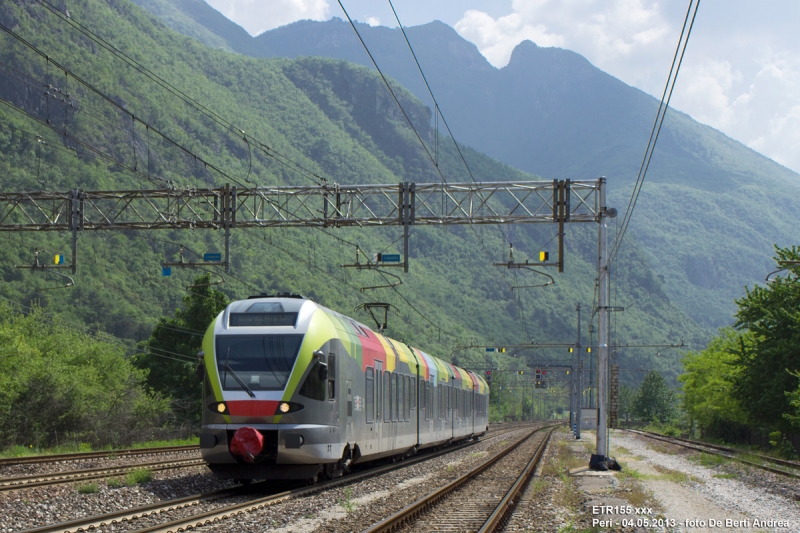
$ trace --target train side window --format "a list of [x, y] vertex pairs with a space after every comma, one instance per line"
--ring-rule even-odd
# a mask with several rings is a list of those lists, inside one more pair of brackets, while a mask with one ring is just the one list
[[383, 395], [384, 415], [384, 422], [391, 422], [391, 398], [392, 394], [391, 381], [392, 376], [391, 372], [386, 371], [383, 375], [383, 385], [384, 391]]
[[331, 353], [328, 356], [328, 399], [332, 401], [335, 400], [335, 383], [336, 379], [335, 366], [335, 354]]
[[444, 418], [443, 414], [443, 410], [445, 403], [443, 400], [443, 391], [444, 385], [440, 382], [437, 387], [437, 393], [438, 415], [438, 419], [441, 420]]
[[405, 376], [405, 419], [410, 421], [410, 414], [412, 401], [411, 390], [411, 379], [409, 376]]
[[[409, 379], [409, 390], [411, 403], [410, 408], [411, 410], [415, 410], [417, 406], [417, 377], [411, 376]], [[420, 398], [420, 403], [422, 401]]]
[[397, 393], [398, 404], [397, 415], [398, 421], [404, 421], [404, 416], [405, 409], [404, 407], [406, 399], [405, 394], [406, 392], [404, 384], [404, 375], [398, 375], [398, 382], [397, 384], [398, 388]]
[[430, 411], [431, 411], [428, 387], [428, 383], [425, 379], [420, 382], [420, 414], [424, 409], [425, 413], [425, 420], [430, 420]]
[[370, 367], [366, 368], [365, 381], [366, 385], [365, 394], [365, 404], [366, 422], [371, 424], [374, 420], [374, 397], [375, 393], [374, 388], [374, 369]]
[[405, 420], [410, 420], [410, 406], [411, 402], [410, 391], [409, 382], [410, 384], [410, 377], [406, 375], [404, 379], [405, 383], [404, 394], [405, 400], [404, 404], [405, 408], [404, 415]]

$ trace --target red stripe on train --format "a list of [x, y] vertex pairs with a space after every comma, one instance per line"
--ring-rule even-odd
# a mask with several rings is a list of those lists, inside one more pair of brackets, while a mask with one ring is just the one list
[[281, 402], [270, 400], [238, 400], [234, 401], [226, 401], [228, 411], [231, 416], [274, 416], [278, 405]]

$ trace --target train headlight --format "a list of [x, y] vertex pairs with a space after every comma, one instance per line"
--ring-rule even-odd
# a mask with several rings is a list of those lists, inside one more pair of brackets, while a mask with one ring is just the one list
[[228, 408], [226, 402], [215, 402], [208, 405], [208, 408], [213, 412], [217, 414], [229, 414]]
[[275, 410], [275, 416], [277, 416], [296, 412], [301, 410], [305, 407], [301, 404], [293, 402], [279, 402]]

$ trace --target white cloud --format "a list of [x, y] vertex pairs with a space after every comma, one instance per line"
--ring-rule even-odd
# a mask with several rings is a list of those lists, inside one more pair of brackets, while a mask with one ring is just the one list
[[380, 24], [380, 19], [377, 17], [369, 17], [366, 19], [366, 23], [371, 26], [379, 26]]
[[255, 36], [265, 31], [303, 19], [320, 20], [327, 20], [331, 14], [328, 0], [206, 0], [206, 2], [228, 18], [241, 26], [249, 33]]
[[673, 104], [699, 121], [711, 125], [759, 152], [796, 171], [800, 170], [800, 58], [792, 58], [784, 54], [766, 56], [752, 75], [744, 76], [741, 71], [734, 69], [729, 61], [715, 61], [707, 58], [682, 70]]
[[625, 66], [629, 73], [634, 74], [638, 65], [644, 64], [654, 50], [664, 47], [664, 38], [671, 34], [669, 24], [665, 22], [659, 11], [658, 3], [650, 0], [514, 0], [511, 14], [496, 19], [485, 13], [473, 10], [468, 11], [454, 26], [458, 33], [475, 44], [493, 65], [501, 67], [507, 63], [515, 46], [525, 39], [531, 40], [542, 46], [556, 46], [578, 51], [603, 70], [610, 70], [615, 66]]
[[[725, 18], [731, 9], [729, 3], [711, 3], [706, 10], [700, 9], [672, 100], [670, 105], [800, 173], [800, 52], [772, 30], [774, 23], [742, 20], [741, 11], [725, 23], [715, 23], [716, 18]], [[667, 2], [663, 4], [655, 0], [512, 0], [512, 13], [495, 18], [477, 10], [466, 11], [455, 27], [459, 34], [476, 45], [490, 63], [500, 68], [507, 64], [516, 45], [527, 38], [542, 46], [556, 46], [572, 50], [582, 55], [599, 68], [660, 99], [685, 13]]]

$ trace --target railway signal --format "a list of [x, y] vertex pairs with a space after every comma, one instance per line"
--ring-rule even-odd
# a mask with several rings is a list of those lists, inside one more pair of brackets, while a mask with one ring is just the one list
[[492, 379], [492, 370], [486, 370], [486, 380], [487, 384], [491, 385]]

